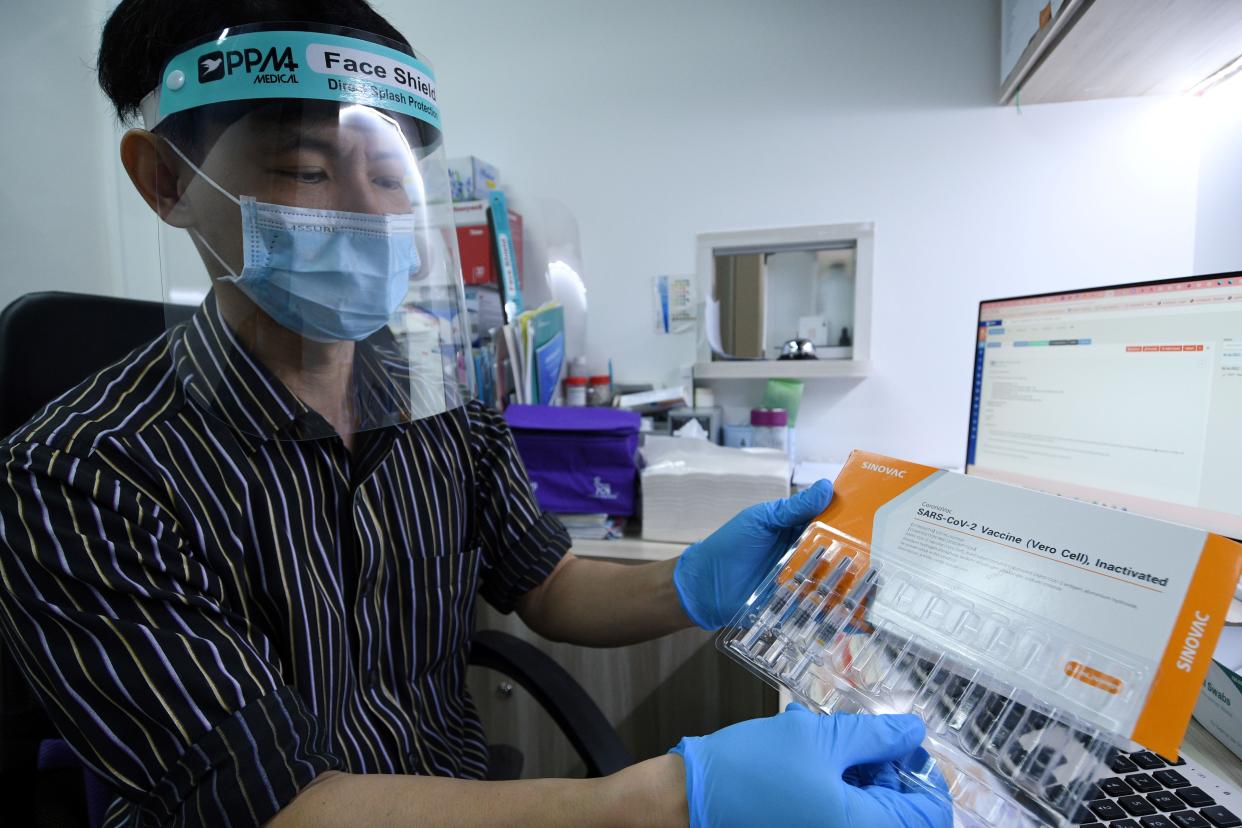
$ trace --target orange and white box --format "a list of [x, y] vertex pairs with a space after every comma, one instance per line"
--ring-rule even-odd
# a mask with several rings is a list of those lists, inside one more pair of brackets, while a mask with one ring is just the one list
[[[994, 624], [1031, 640], [1010, 646], [1042, 642], [1039, 656], [1017, 667], [1003, 659], [980, 664], [995, 678], [1022, 689], [1101, 728], [1171, 757], [1177, 755], [1211, 661], [1242, 567], [1242, 545], [1209, 532], [856, 450], [836, 479], [834, 499], [817, 522], [859, 542], [857, 547], [869, 550], [871, 566], [910, 572], [968, 603]], [[881, 590], [869, 612], [872, 624], [897, 623], [919, 640], [951, 652], [960, 641], [936, 623], [920, 628], [919, 615], [889, 600]], [[785, 573], [797, 569], [801, 546], [784, 562]], [[802, 545], [814, 543], [810, 530]], [[978, 662], [981, 654], [962, 653]]]

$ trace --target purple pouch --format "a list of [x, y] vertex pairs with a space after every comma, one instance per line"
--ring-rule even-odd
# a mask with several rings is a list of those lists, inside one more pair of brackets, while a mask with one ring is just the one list
[[636, 458], [641, 417], [637, 413], [608, 408], [561, 407], [511, 405], [504, 412], [541, 508], [550, 512], [628, 516], [634, 513], [638, 475]]

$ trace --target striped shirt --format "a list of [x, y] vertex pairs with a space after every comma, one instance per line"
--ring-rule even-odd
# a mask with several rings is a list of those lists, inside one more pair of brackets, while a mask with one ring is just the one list
[[339, 438], [286, 440], [314, 414], [239, 346], [210, 297], [195, 317], [63, 395], [0, 445], [0, 633], [59, 730], [83, 760], [120, 790], [106, 824], [258, 825], [267, 820], [324, 770], [481, 778], [486, 769], [486, 743], [464, 679], [477, 593], [503, 612], [545, 579], [570, 545], [562, 525], [539, 511], [504, 420], [472, 403], [416, 422], [359, 433], [351, 454]]

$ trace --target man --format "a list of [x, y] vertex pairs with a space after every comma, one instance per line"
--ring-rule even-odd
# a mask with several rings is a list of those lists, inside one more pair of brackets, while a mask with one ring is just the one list
[[395, 30], [361, 0], [328, 3], [124, 0], [104, 27], [99, 78], [122, 118], [142, 113], [144, 126], [121, 139], [121, 158], [137, 190], [162, 220], [161, 245], [168, 291], [206, 269], [211, 291], [192, 319], [65, 394], [0, 446], [0, 619], [5, 640], [61, 732], [83, 759], [119, 790], [107, 824], [324, 825], [531, 823], [949, 825], [947, 799], [900, 781], [899, 769], [925, 760], [917, 717], [824, 717], [799, 708], [700, 737], [606, 779], [484, 782], [489, 757], [463, 678], [476, 594], [552, 639], [605, 647], [645, 640], [695, 624], [711, 629], [727, 623], [777, 557], [832, 496], [826, 482], [786, 501], [750, 508], [674, 562], [630, 568], [574, 558], [563, 526], [539, 511], [502, 419], [459, 396], [467, 366], [460, 301], [433, 73]]

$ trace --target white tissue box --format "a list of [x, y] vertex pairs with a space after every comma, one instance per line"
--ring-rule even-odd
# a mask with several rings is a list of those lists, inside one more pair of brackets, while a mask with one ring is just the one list
[[690, 544], [705, 538], [743, 509], [751, 505], [788, 496], [790, 488], [790, 463], [786, 453], [769, 449], [740, 449], [721, 447], [706, 441], [648, 435], [641, 451], [645, 465], [641, 474], [643, 539]]
[[1238, 672], [1242, 667], [1242, 627], [1226, 627], [1222, 632], [1198, 702], [1193, 713], [1194, 718], [1236, 755], [1242, 759], [1242, 676]]

